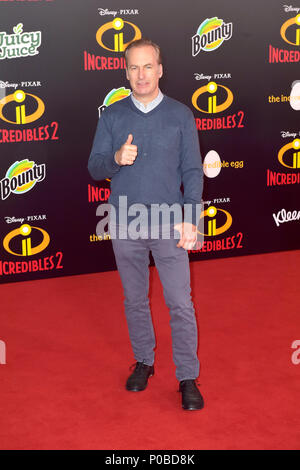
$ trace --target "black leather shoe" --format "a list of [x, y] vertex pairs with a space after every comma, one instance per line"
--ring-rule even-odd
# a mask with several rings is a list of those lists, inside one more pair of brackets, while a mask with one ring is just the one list
[[180, 382], [179, 386], [179, 390], [182, 394], [182, 408], [186, 410], [201, 410], [204, 406], [204, 401], [202, 396], [196, 384], [195, 380], [185, 380]]
[[154, 375], [154, 366], [150, 366], [145, 364], [142, 362], [137, 362], [135, 365], [135, 369], [134, 371], [129, 377], [126, 383], [126, 389], [129, 391], [143, 391], [147, 386], [149, 377]]

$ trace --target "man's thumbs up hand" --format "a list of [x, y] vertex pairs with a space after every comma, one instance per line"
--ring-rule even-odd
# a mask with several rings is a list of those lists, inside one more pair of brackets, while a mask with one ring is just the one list
[[132, 143], [133, 139], [133, 135], [131, 134], [129, 134], [127, 139], [126, 144], [130, 145]]
[[132, 144], [133, 139], [133, 135], [129, 134], [126, 141], [115, 154], [115, 160], [117, 164], [121, 166], [124, 165], [132, 165], [134, 162], [137, 156], [137, 146]]

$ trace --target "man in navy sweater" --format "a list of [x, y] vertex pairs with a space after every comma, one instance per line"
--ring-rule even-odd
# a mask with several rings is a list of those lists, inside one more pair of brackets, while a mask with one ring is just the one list
[[[197, 349], [198, 336], [194, 309], [191, 298], [189, 261], [187, 251], [193, 247], [197, 239], [197, 225], [200, 215], [203, 178], [198, 136], [192, 112], [188, 107], [162, 94], [159, 88], [159, 80], [163, 73], [160, 48], [151, 41], [143, 38], [129, 44], [125, 50], [126, 74], [132, 89], [132, 95], [113, 104], [106, 109], [99, 120], [88, 165], [89, 172], [96, 181], [111, 177], [111, 195], [109, 201], [116, 217], [113, 228], [116, 236], [112, 237], [113, 248], [125, 295], [125, 312], [133, 351], [136, 362], [134, 370], [126, 382], [126, 389], [130, 391], [142, 391], [147, 387], [149, 377], [154, 374], [154, 358], [155, 338], [149, 306], [148, 292], [149, 284], [149, 252], [151, 251], [163, 286], [165, 300], [170, 311], [171, 321], [173, 357], [176, 368], [176, 376], [179, 381], [179, 390], [182, 394], [182, 408], [189, 410], [200, 410], [205, 404], [196, 383], [199, 372]], [[159, 232], [144, 230], [149, 220], [151, 228], [155, 225], [151, 218], [153, 209], [184, 207], [185, 211], [184, 221], [173, 218], [173, 223], [168, 235], [164, 234], [166, 229], [159, 218]], [[131, 236], [128, 226], [137, 204], [146, 210], [146, 222], [139, 232], [140, 236]], [[180, 187], [183, 183], [183, 195]]]

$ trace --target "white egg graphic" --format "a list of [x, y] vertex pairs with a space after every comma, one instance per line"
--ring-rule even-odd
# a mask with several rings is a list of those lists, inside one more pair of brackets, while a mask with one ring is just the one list
[[206, 176], [210, 178], [214, 178], [214, 177], [218, 176], [221, 170], [221, 160], [218, 153], [214, 150], [210, 150], [206, 155], [203, 162], [203, 171]]
[[296, 80], [298, 81], [293, 82], [290, 97], [290, 103], [291, 107], [295, 110], [300, 110], [300, 80]]

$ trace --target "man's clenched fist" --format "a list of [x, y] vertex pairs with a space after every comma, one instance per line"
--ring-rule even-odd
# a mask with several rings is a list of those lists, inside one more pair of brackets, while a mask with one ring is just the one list
[[133, 135], [129, 133], [127, 140], [115, 154], [115, 160], [117, 164], [121, 166], [124, 165], [132, 165], [134, 162], [137, 156], [137, 146], [132, 144], [133, 139]]
[[196, 226], [192, 224], [187, 222], [177, 224], [174, 228], [180, 233], [180, 240], [178, 244], [177, 243], [177, 247], [181, 247], [185, 249], [185, 250], [189, 250], [193, 249], [194, 246], [197, 241], [197, 228]]

